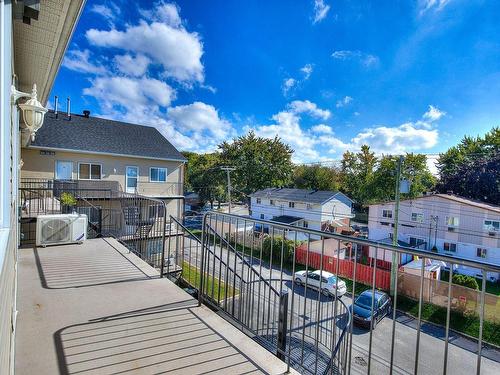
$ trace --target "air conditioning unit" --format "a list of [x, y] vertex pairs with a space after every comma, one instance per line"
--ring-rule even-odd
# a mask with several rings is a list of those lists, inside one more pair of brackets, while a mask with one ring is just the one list
[[41, 215], [37, 217], [36, 232], [36, 245], [41, 246], [76, 243], [80, 243], [87, 239], [87, 223], [88, 225], [87, 215], [81, 214], [57, 214], [55, 215]]

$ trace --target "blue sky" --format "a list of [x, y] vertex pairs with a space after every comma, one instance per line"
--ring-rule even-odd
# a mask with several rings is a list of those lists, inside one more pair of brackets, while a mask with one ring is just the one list
[[251, 129], [266, 138], [278, 135], [295, 149], [294, 161], [305, 162], [339, 159], [345, 150], [355, 150], [365, 143], [378, 153], [424, 152], [437, 153], [456, 143], [464, 134], [479, 135], [500, 124], [500, 23], [496, 17], [500, 12], [500, 2], [483, 0], [357, 1], [352, 0], [254, 1], [202, 1], [152, 2], [88, 0], [53, 88], [51, 100], [58, 94], [61, 104], [70, 95], [73, 113], [88, 109], [95, 115], [156, 127], [181, 150], [204, 152], [214, 150], [221, 141], [243, 134]]

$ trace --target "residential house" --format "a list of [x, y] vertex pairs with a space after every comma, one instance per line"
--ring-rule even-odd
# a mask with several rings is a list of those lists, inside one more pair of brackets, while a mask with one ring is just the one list
[[[465, 259], [478, 260], [496, 264], [500, 264], [500, 207], [495, 205], [469, 199], [450, 194], [431, 194], [408, 200], [400, 201], [398, 233], [398, 240], [400, 245], [435, 251], [455, 256], [458, 259]], [[369, 239], [385, 242], [392, 242], [394, 230], [395, 202], [382, 203], [370, 205], [369, 212]], [[463, 274], [481, 277], [477, 270], [463, 266], [457, 266], [456, 271]], [[378, 258], [392, 263], [392, 255], [391, 251], [379, 252]], [[488, 278], [492, 280], [499, 279], [499, 273], [489, 273]], [[370, 257], [375, 256], [373, 247], [370, 251]]]
[[273, 221], [318, 230], [322, 230], [340, 233], [344, 230], [350, 230], [350, 219], [354, 217], [352, 213], [352, 200], [340, 192], [285, 188], [269, 188], [257, 191], [251, 194], [250, 215], [253, 218]]

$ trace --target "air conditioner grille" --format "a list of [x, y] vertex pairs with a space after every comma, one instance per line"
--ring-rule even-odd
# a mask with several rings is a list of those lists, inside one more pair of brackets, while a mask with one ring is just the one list
[[42, 239], [42, 243], [47, 243], [66, 242], [71, 240], [70, 222], [68, 220], [56, 219], [52, 219], [44, 222], [41, 229]]

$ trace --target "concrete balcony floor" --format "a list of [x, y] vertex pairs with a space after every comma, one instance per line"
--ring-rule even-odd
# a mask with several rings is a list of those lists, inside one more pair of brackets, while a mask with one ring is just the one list
[[19, 250], [17, 315], [15, 369], [16, 374], [153, 374], [168, 373], [191, 374], [211, 373], [224, 374], [281, 374], [287, 371], [285, 364], [209, 309], [197, 306], [197, 302], [182, 290], [166, 279], [160, 279], [157, 272], [113, 239], [93, 239], [78, 245], [67, 245]]

